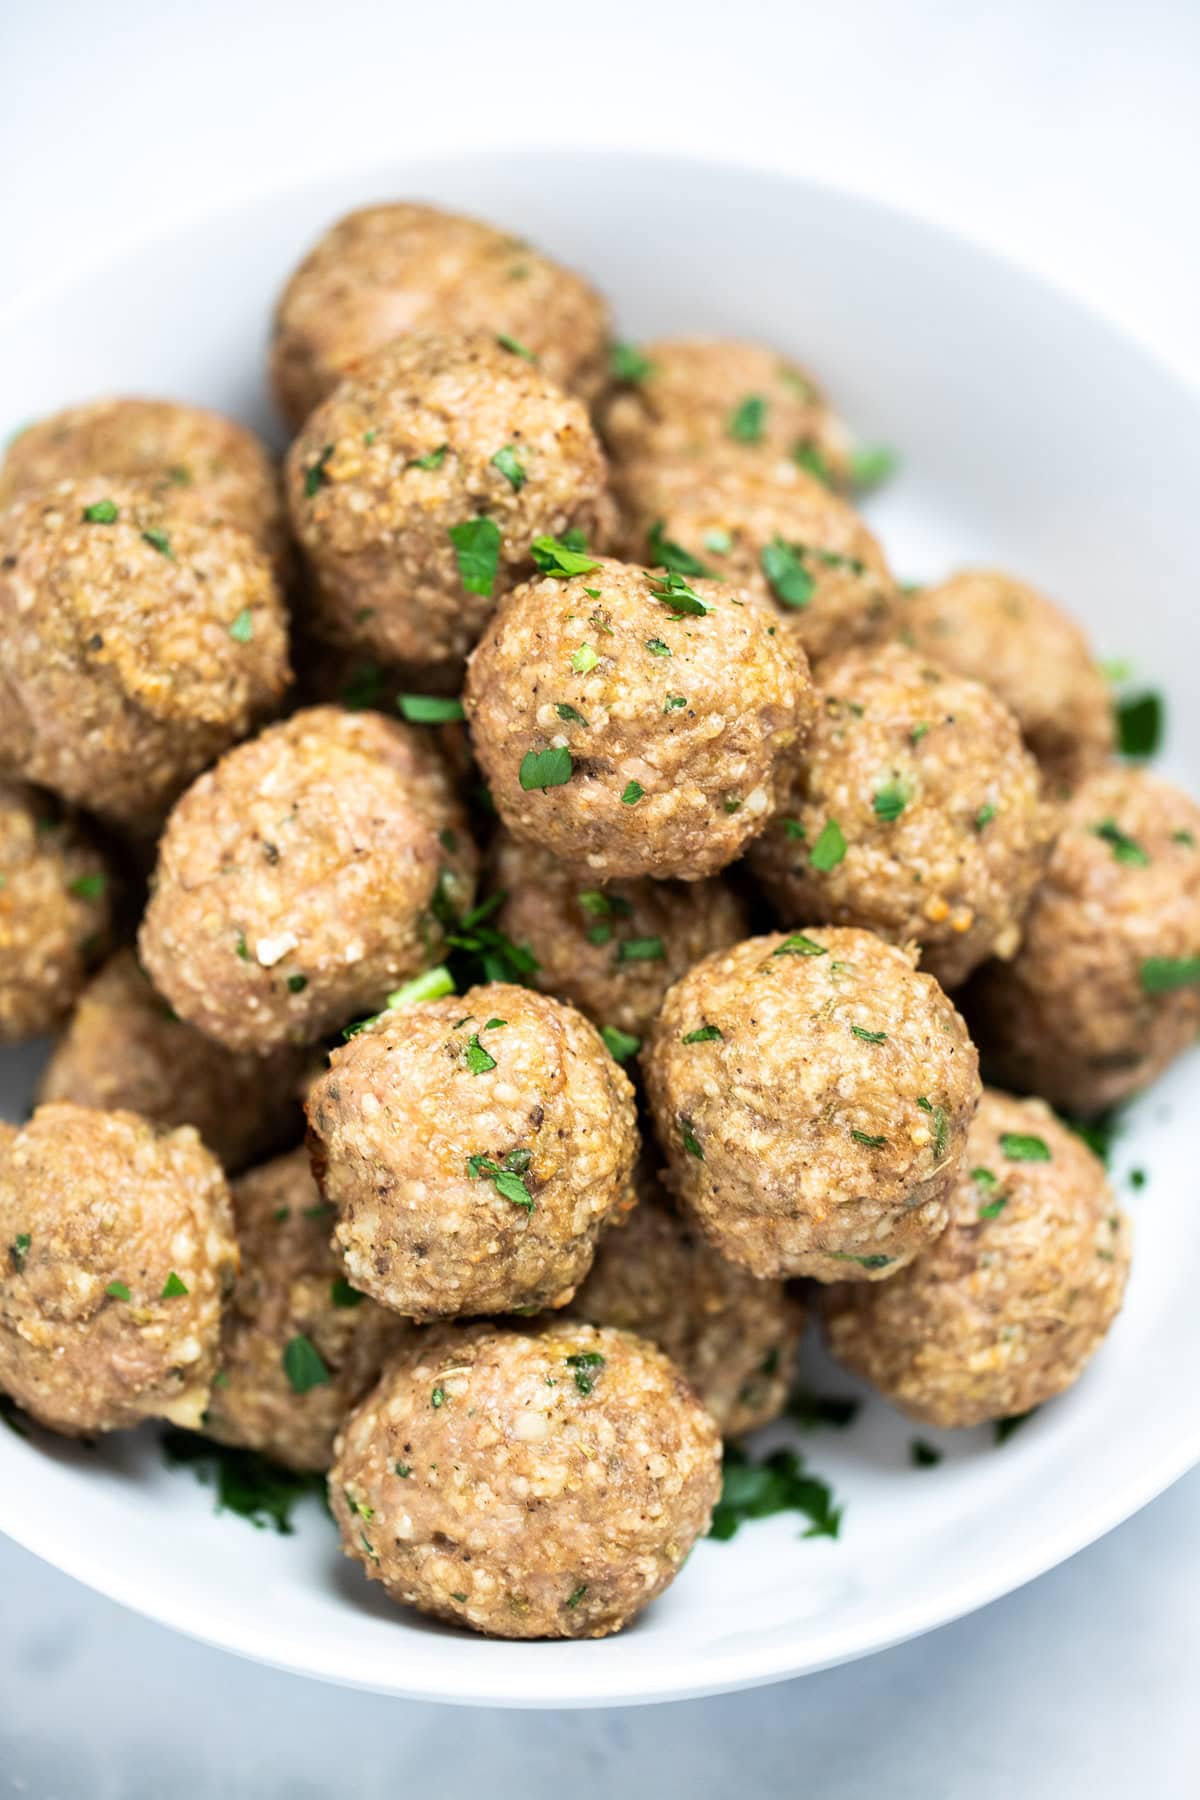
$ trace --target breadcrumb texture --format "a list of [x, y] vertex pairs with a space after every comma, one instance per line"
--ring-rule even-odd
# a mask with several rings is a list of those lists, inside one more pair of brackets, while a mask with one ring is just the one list
[[[1039, 1100], [1018, 1100], [989, 1088], [971, 1127], [966, 1158], [952, 1199], [951, 1222], [936, 1244], [893, 1280], [876, 1286], [833, 1288], [825, 1299], [825, 1325], [832, 1354], [917, 1421], [940, 1427], [961, 1427], [1025, 1413], [1073, 1385], [1097, 1350], [1122, 1304], [1130, 1257], [1130, 1223], [1115, 1201], [1098, 1157]], [[1005, 1153], [1005, 1134], [1036, 1138], [1049, 1152], [1049, 1160], [1018, 1161]]]
[[931, 976], [916, 972], [908, 955], [862, 929], [816, 928], [757, 937], [699, 963], [670, 991], [641, 1061], [669, 1186], [685, 1212], [720, 1254], [759, 1277], [812, 1276], [823, 1281], [882, 1280], [893, 1276], [942, 1231], [980, 1089], [976, 1051], [954, 1006]]
[[715, 1426], [673, 1364], [648, 1342], [619, 1331], [560, 1320], [533, 1334], [483, 1325], [435, 1328], [408, 1356], [398, 1359], [344, 1427], [329, 1483], [331, 1504], [347, 1553], [399, 1603], [489, 1635], [519, 1639], [604, 1637], [624, 1627], [671, 1583], [709, 1519], [720, 1488], [720, 1444]]
[[50, 796], [24, 784], [0, 780], [0, 1042], [16, 1042], [51, 1030], [68, 1010], [109, 941], [111, 921], [111, 888], [105, 862], [86, 833]]
[[[220, 1167], [191, 1128], [163, 1134], [129, 1112], [104, 1113], [68, 1105], [45, 1105], [20, 1129], [0, 1123], [0, 1389], [40, 1422], [66, 1435], [88, 1435], [134, 1425], [155, 1416], [189, 1428], [199, 1427], [216, 1367], [222, 1303], [231, 1291], [238, 1266], [229, 1195]], [[112, 1283], [123, 1284], [129, 1297], [107, 1291]]]
[[524, 988], [498, 983], [386, 1015], [332, 1054], [328, 1073], [311, 1090], [307, 1102], [313, 1167], [324, 1195], [338, 1209], [334, 1237], [354, 1285], [397, 1312], [419, 1319], [564, 1305], [590, 1267], [600, 1227], [634, 1203], [631, 1174], [639, 1144], [632, 1088], [593, 1027], [574, 1009]]

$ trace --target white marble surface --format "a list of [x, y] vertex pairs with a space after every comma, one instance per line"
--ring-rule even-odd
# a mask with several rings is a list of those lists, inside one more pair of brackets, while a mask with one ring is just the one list
[[[174, 219], [337, 167], [369, 166], [408, 150], [516, 142], [652, 146], [781, 167], [874, 194], [986, 242], [1085, 298], [1200, 384], [1200, 261], [1195, 196], [1200, 163], [1200, 8], [1184, 0], [1011, 0], [1002, 8], [943, 0], [849, 0], [819, 8], [789, 0], [742, 0], [736, 5], [525, 0], [519, 7], [450, 0], [418, 8], [356, 0], [153, 0], [1, 6], [0, 301]], [[1199, 1474], [1106, 1540], [1023, 1592], [930, 1637], [846, 1669], [756, 1693], [645, 1711], [553, 1715], [452, 1712], [331, 1690], [253, 1667], [172, 1636], [83, 1591], [13, 1547], [0, 1544], [0, 1792], [57, 1800], [153, 1797], [312, 1800], [337, 1793], [366, 1800], [420, 1787], [448, 1800], [482, 1791], [596, 1800], [618, 1784], [631, 1800], [662, 1793], [950, 1798], [1194, 1796], [1200, 1763]]]

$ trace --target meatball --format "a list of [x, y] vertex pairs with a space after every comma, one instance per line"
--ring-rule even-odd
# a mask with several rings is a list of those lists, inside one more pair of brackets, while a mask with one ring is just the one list
[[23, 429], [0, 465], [0, 508], [24, 491], [49, 486], [61, 480], [104, 476], [142, 481], [179, 516], [199, 526], [219, 524], [238, 527], [249, 533], [283, 578], [287, 570], [288, 536], [278, 476], [265, 446], [249, 430], [222, 415], [193, 406], [161, 400], [116, 398], [99, 400], [62, 411]]
[[1000, 701], [979, 684], [947, 673], [898, 644], [849, 652], [823, 666], [818, 716], [802, 760], [793, 765], [793, 787], [773, 824], [752, 850], [751, 865], [784, 924], [821, 920], [867, 927], [893, 942], [920, 946], [923, 965], [947, 988], [959, 985], [988, 955], [1008, 959], [1016, 953], [1028, 900], [1045, 866], [1056, 818], [1041, 796], [1038, 767], [1022, 743], [1016, 721]]
[[50, 1030], [69, 1009], [87, 977], [88, 970], [103, 954], [110, 932], [111, 898], [105, 862], [79, 827], [49, 797], [25, 785], [0, 779], [0, 1043], [18, 1041]]
[[655, 1181], [642, 1172], [638, 1181], [639, 1203], [622, 1227], [603, 1234], [591, 1272], [570, 1304], [570, 1313], [596, 1325], [617, 1327], [650, 1339], [677, 1365], [727, 1438], [761, 1428], [781, 1414], [786, 1402], [806, 1315], [781, 1281], [757, 1279], [723, 1259], [670, 1208]]
[[188, 780], [278, 703], [289, 681], [284, 605], [267, 562], [245, 533], [232, 527], [199, 524], [159, 503], [150, 486], [101, 478], [61, 483], [18, 500], [0, 519], [0, 631], [6, 650], [0, 677], [0, 763], [125, 826], [154, 825]]
[[1121, 1306], [1129, 1265], [1129, 1223], [1117, 1206], [1098, 1158], [1038, 1100], [1021, 1100], [987, 1089], [969, 1134], [966, 1158], [952, 1197], [950, 1225], [934, 1246], [892, 1280], [872, 1288], [836, 1287], [826, 1296], [825, 1321], [832, 1353], [912, 1418], [938, 1427], [964, 1427], [1027, 1412], [1073, 1385], [1099, 1346]]
[[1011, 1088], [1039, 1093], [1053, 1103], [1084, 1113], [1103, 1111], [1148, 1084], [1194, 1041], [1200, 1024], [1200, 807], [1173, 786], [1139, 769], [1113, 767], [1082, 782], [1065, 810], [1062, 830], [1027, 916], [1021, 950], [1009, 966], [985, 968], [969, 993], [968, 1004], [989, 1071]]
[[302, 1148], [253, 1170], [233, 1185], [233, 1203], [241, 1266], [234, 1295], [223, 1320], [220, 1361], [204, 1423], [205, 1433], [221, 1442], [249, 1447], [293, 1469], [323, 1471], [332, 1463], [334, 1438], [345, 1416], [375, 1382], [388, 1356], [410, 1346], [417, 1329], [363, 1296], [348, 1283], [329, 1241], [329, 1213], [312, 1178], [307, 1153]]
[[624, 548], [631, 560], [667, 564], [689, 574], [704, 573], [755, 591], [774, 607], [812, 661], [888, 635], [895, 623], [896, 586], [879, 544], [852, 506], [792, 462], [758, 458], [746, 463], [729, 454], [707, 460], [701, 469], [690, 463], [628, 465], [619, 472], [617, 489], [626, 522]]
[[86, 987], [42, 1077], [38, 1095], [43, 1102], [63, 1101], [104, 1110], [128, 1110], [165, 1129], [190, 1124], [229, 1171], [239, 1169], [299, 1135], [302, 1123], [298, 1092], [303, 1066], [301, 1054], [289, 1048], [269, 1058], [232, 1053], [183, 1022], [151, 986], [130, 949], [119, 950]]
[[1112, 751], [1114, 735], [1111, 693], [1082, 628], [1038, 591], [997, 570], [961, 571], [941, 584], [916, 591], [901, 613], [905, 640], [949, 670], [983, 683], [1002, 699], [1016, 717], [1027, 744], [1052, 786], [1069, 788], [1104, 763]]
[[334, 1236], [354, 1285], [397, 1312], [419, 1319], [564, 1305], [590, 1267], [600, 1227], [633, 1203], [631, 1173], [638, 1143], [632, 1088], [591, 1025], [575, 1009], [523, 988], [498, 982], [403, 1011], [392, 1011], [332, 1053], [328, 1074], [311, 1089], [307, 1102], [313, 1167], [323, 1193], [338, 1211]]
[[294, 430], [364, 356], [411, 332], [434, 328], [457, 334], [481, 330], [506, 337], [558, 384], [590, 401], [604, 381], [608, 317], [605, 302], [583, 279], [536, 252], [521, 239], [477, 221], [418, 204], [401, 202], [371, 206], [345, 215], [326, 232], [292, 274], [276, 307], [270, 359], [271, 378], [281, 410]]
[[378, 1387], [350, 1417], [339, 1439], [329, 1494], [346, 1552], [399, 1603], [491, 1635], [513, 1638], [606, 1636], [622, 1627], [669, 1585], [708, 1523], [720, 1489], [720, 1445], [715, 1426], [676, 1369], [658, 1349], [633, 1335], [564, 1319], [532, 1334], [485, 1324], [434, 1329], [386, 1371]]
[[323, 706], [302, 711], [230, 753], [191, 787], [173, 810], [162, 838], [152, 896], [140, 929], [139, 948], [148, 974], [179, 1016], [230, 1050], [266, 1053], [286, 1043], [305, 1043], [379, 1002], [388, 989], [438, 959], [447, 911], [468, 907], [474, 892], [475, 853], [443, 768], [416, 731], [374, 713], [351, 714]]
[[464, 701], [476, 753], [501, 818], [518, 840], [541, 845], [598, 880], [645, 876], [691, 880], [714, 874], [737, 857], [774, 812], [783, 782], [784, 758], [802, 739], [813, 708], [806, 661], [782, 641], [765, 607], [752, 596], [714, 582], [695, 582], [606, 560], [581, 558], [582, 567], [565, 578], [551, 574], [517, 589], [503, 604], [470, 661]]
[[720, 880], [692, 882], [626, 881], [602, 887], [588, 886], [588, 877], [533, 846], [502, 836], [494, 854], [493, 877], [504, 898], [495, 922], [510, 939], [533, 952], [539, 966], [530, 978], [537, 987], [570, 1002], [604, 1029], [642, 1038], [656, 1017], [668, 988], [703, 956], [736, 943], [748, 933], [746, 908], [732, 889]]
[[103, 1113], [70, 1105], [41, 1106], [22, 1129], [0, 1123], [0, 1293], [0, 1388], [42, 1424], [72, 1436], [129, 1427], [153, 1416], [194, 1428], [201, 1420], [216, 1367], [222, 1305], [238, 1270], [229, 1196], [219, 1164], [189, 1127], [164, 1134], [130, 1112]]
[[811, 1276], [824, 1281], [891, 1277], [941, 1232], [980, 1090], [977, 1057], [961, 1017], [934, 979], [916, 972], [907, 954], [862, 929], [816, 928], [754, 938], [698, 964], [669, 993], [641, 1060], [669, 1185], [684, 1210], [721, 1254], [758, 1277]]
[[696, 337], [647, 343], [632, 360], [631, 378], [618, 385], [600, 409], [600, 429], [615, 459], [624, 464], [704, 459], [719, 451], [731, 451], [747, 462], [764, 452], [797, 457], [840, 485], [849, 482], [849, 437], [810, 374], [766, 346], [732, 340]]
[[532, 540], [571, 529], [606, 543], [613, 529], [604, 458], [583, 406], [492, 336], [461, 339], [415, 333], [377, 353], [356, 369], [310, 417], [288, 453], [286, 482], [293, 527], [312, 567], [312, 626], [318, 636], [387, 661], [426, 664], [465, 657], [483, 628], [498, 596], [533, 571]]

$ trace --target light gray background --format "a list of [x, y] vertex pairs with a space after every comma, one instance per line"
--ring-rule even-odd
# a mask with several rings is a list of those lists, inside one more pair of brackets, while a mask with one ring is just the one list
[[[1004, 8], [952, 0], [703, 3], [434, 0], [413, 8], [398, 0], [110, 0], [103, 8], [57, 0], [0, 2], [0, 301], [160, 224], [335, 168], [367, 166], [404, 152], [507, 142], [659, 147], [779, 167], [873, 194], [987, 243], [1088, 300], [1200, 385], [1200, 9], [1189, 0], [1008, 0]], [[342, 1692], [257, 1668], [175, 1637], [82, 1590], [12, 1546], [0, 1543], [0, 1792], [51, 1800], [204, 1799], [296, 1800], [425, 1791], [447, 1800], [482, 1792], [598, 1800], [618, 1784], [624, 1795], [911, 1797], [1195, 1796], [1200, 1778], [1200, 1475], [1193, 1475], [1102, 1544], [972, 1619], [853, 1667], [747, 1695], [640, 1711], [543, 1715], [437, 1709]]]

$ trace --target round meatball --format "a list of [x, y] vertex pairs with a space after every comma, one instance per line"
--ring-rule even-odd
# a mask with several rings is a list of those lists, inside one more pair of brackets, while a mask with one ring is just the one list
[[313, 1180], [306, 1151], [302, 1148], [251, 1171], [233, 1185], [233, 1207], [241, 1264], [235, 1292], [223, 1320], [220, 1361], [204, 1423], [205, 1433], [221, 1442], [248, 1447], [297, 1470], [327, 1471], [332, 1461], [335, 1436], [346, 1414], [375, 1382], [387, 1358], [411, 1345], [417, 1330], [351, 1287], [329, 1241], [330, 1212]]
[[945, 1228], [948, 1205], [980, 1090], [977, 1056], [960, 1015], [933, 978], [916, 972], [907, 953], [860, 929], [817, 928], [754, 938], [697, 965], [670, 991], [641, 1061], [670, 1189], [719, 1253], [758, 1277], [811, 1276], [823, 1281], [879, 1279], [894, 1275]]
[[969, 1134], [966, 1159], [952, 1198], [950, 1225], [933, 1246], [894, 1279], [876, 1287], [834, 1287], [825, 1300], [825, 1322], [832, 1354], [912, 1418], [939, 1427], [966, 1427], [1027, 1412], [1073, 1385], [1097, 1349], [1121, 1306], [1129, 1266], [1130, 1233], [1097, 1157], [1038, 1100], [1024, 1101], [987, 1089]]
[[401, 1011], [392, 1011], [332, 1053], [328, 1074], [311, 1089], [307, 1102], [313, 1167], [322, 1191], [338, 1212], [334, 1236], [354, 1285], [397, 1312], [419, 1319], [564, 1305], [590, 1267], [600, 1226], [633, 1203], [631, 1176], [638, 1140], [632, 1087], [591, 1025], [569, 1006], [523, 988], [497, 983]]
[[104, 953], [110, 934], [111, 898], [105, 863], [88, 838], [50, 797], [19, 783], [0, 780], [0, 1043], [18, 1041], [50, 1030], [69, 1009], [92, 967]]
[[1037, 765], [1022, 743], [1016, 720], [997, 698], [977, 683], [949, 674], [898, 644], [849, 652], [824, 666], [817, 718], [803, 760], [793, 763], [793, 786], [773, 824], [752, 850], [752, 867], [784, 924], [818, 919], [870, 928], [892, 942], [919, 945], [922, 963], [947, 989], [958, 985], [988, 956], [1010, 959], [1017, 949], [1029, 898], [1044, 868], [1056, 822], [1055, 810], [1043, 800]]
[[502, 835], [494, 853], [493, 876], [504, 898], [494, 922], [515, 943], [530, 950], [539, 964], [530, 977], [535, 986], [570, 1002], [601, 1027], [642, 1038], [649, 1029], [670, 986], [703, 956], [737, 942], [748, 933], [747, 910], [735, 892], [720, 879], [688, 883], [645, 880], [624, 881], [601, 887], [588, 884], [588, 877], [545, 852]]
[[299, 1135], [303, 1124], [298, 1095], [304, 1059], [291, 1048], [265, 1059], [248, 1052], [233, 1054], [179, 1019], [146, 979], [131, 949], [118, 950], [84, 990], [42, 1076], [38, 1097], [44, 1102], [63, 1101], [104, 1110], [128, 1110], [165, 1129], [190, 1124], [229, 1171], [239, 1169]]
[[999, 571], [971, 569], [913, 594], [901, 614], [904, 639], [954, 673], [982, 682], [1000, 697], [1016, 716], [1026, 742], [1052, 786], [1069, 788], [1104, 763], [1113, 749], [1114, 732], [1111, 692], [1082, 629], [1039, 591]]
[[294, 430], [364, 356], [412, 332], [433, 328], [456, 334], [481, 331], [503, 336], [518, 347], [515, 353], [532, 357], [551, 380], [589, 401], [604, 383], [608, 314], [604, 301], [583, 279], [536, 252], [521, 239], [477, 221], [418, 204], [403, 202], [371, 206], [348, 214], [330, 227], [292, 274], [276, 307], [270, 359], [271, 378], [280, 408]]
[[172, 812], [161, 842], [153, 890], [138, 941], [145, 969], [178, 1015], [230, 1050], [266, 1053], [286, 1043], [306, 1043], [380, 1001], [388, 989], [436, 961], [444, 942], [443, 918], [470, 905], [474, 890], [475, 852], [442, 766], [416, 731], [371, 712], [352, 714], [323, 706], [298, 713], [227, 755], [186, 792]]
[[161, 1417], [194, 1429], [201, 1421], [216, 1367], [222, 1305], [238, 1271], [229, 1195], [220, 1166], [189, 1127], [164, 1134], [133, 1114], [51, 1104], [40, 1107], [22, 1129], [0, 1123], [0, 1306], [0, 1388], [41, 1423], [67, 1435], [89, 1435]]
[[6, 649], [0, 676], [0, 763], [125, 826], [153, 826], [188, 780], [278, 704], [290, 679], [284, 606], [268, 563], [245, 533], [233, 527], [198, 524], [156, 500], [152, 487], [102, 477], [61, 483], [18, 500], [0, 519], [0, 630]]
[[277, 473], [265, 447], [253, 433], [231, 419], [199, 407], [161, 400], [109, 398], [67, 409], [26, 427], [12, 444], [0, 467], [0, 508], [10, 503], [18, 494], [65, 480], [102, 476], [145, 481], [155, 497], [169, 503], [172, 513], [197, 525], [232, 525], [248, 532], [283, 577], [287, 566], [288, 534]]
[[613, 528], [604, 457], [581, 403], [560, 391], [530, 363], [489, 336], [463, 339], [416, 333], [382, 350], [358, 367], [311, 416], [287, 453], [287, 494], [294, 530], [310, 562], [312, 625], [318, 637], [368, 652], [385, 661], [436, 663], [464, 657], [476, 640], [498, 596], [533, 571], [532, 540], [572, 530], [605, 544]]
[[727, 454], [707, 460], [701, 469], [686, 462], [630, 465], [619, 472], [617, 487], [625, 520], [624, 550], [630, 559], [701, 572], [752, 590], [770, 603], [812, 661], [888, 635], [895, 623], [896, 588], [881, 547], [853, 507], [791, 461], [757, 458], [747, 463]]
[[388, 1369], [377, 1388], [349, 1418], [339, 1440], [328, 1490], [345, 1549], [396, 1602], [488, 1634], [507, 1638], [602, 1637], [620, 1629], [669, 1585], [708, 1523], [720, 1489], [720, 1445], [715, 1426], [674, 1366], [654, 1346], [629, 1334], [565, 1319], [531, 1334], [487, 1324], [436, 1328]]
[[600, 411], [601, 431], [615, 459], [625, 463], [704, 459], [719, 451], [731, 451], [749, 462], [756, 451], [797, 457], [839, 485], [849, 482], [849, 437], [810, 374], [765, 346], [734, 340], [698, 337], [648, 342], [630, 362], [630, 376], [611, 392]]
[[638, 1179], [639, 1203], [622, 1227], [603, 1234], [592, 1270], [570, 1304], [570, 1313], [599, 1326], [610, 1326], [637, 1333], [655, 1343], [683, 1373], [725, 1437], [739, 1436], [768, 1424], [784, 1411], [806, 1314], [781, 1281], [759, 1280], [723, 1259], [670, 1208], [657, 1184], [643, 1172]]
[[1027, 916], [1021, 950], [1009, 965], [984, 969], [969, 996], [970, 1013], [989, 1069], [1009, 1087], [1038, 1093], [1053, 1103], [1083, 1113], [1102, 1111], [1147, 1085], [1195, 1040], [1200, 1023], [1200, 807], [1176, 788], [1140, 769], [1113, 767], [1082, 782], [1065, 810], [1062, 830]]
[[476, 752], [501, 818], [517, 839], [542, 846], [597, 879], [647, 876], [693, 880], [714, 874], [736, 858], [774, 812], [783, 783], [785, 753], [795, 750], [808, 725], [813, 705], [806, 661], [779, 636], [764, 605], [726, 585], [585, 558], [583, 570], [566, 578], [547, 576], [519, 588], [503, 604], [470, 660], [464, 702]]

